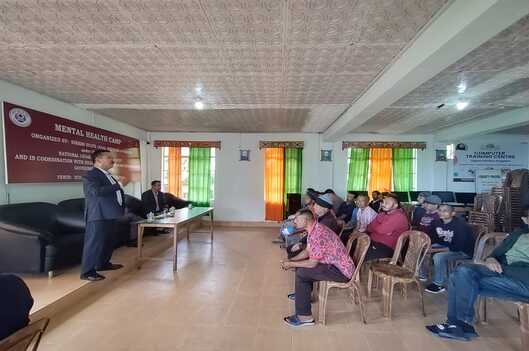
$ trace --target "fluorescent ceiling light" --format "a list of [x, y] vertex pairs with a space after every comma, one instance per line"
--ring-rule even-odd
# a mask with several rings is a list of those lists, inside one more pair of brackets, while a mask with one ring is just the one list
[[467, 88], [466, 84], [465, 82], [461, 82], [457, 87], [457, 90], [459, 94], [461, 94], [465, 93], [465, 92]]
[[204, 109], [204, 103], [199, 99], [197, 99], [194, 104], [195, 109], [200, 110]]
[[462, 110], [466, 108], [469, 104], [469, 102], [465, 101], [460, 101], [462, 102], [458, 102], [456, 105], [457, 110]]

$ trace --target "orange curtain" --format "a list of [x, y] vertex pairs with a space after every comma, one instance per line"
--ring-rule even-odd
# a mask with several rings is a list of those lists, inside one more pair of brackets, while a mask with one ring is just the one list
[[168, 160], [168, 192], [180, 198], [182, 192], [181, 165], [181, 147], [169, 147]]
[[284, 216], [284, 148], [265, 148], [265, 220], [282, 221]]
[[392, 188], [392, 148], [370, 148], [370, 171], [369, 192], [370, 194], [375, 190], [382, 192], [390, 192]]

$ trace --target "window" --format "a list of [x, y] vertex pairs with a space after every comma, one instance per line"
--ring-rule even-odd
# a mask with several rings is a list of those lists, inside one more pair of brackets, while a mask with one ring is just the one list
[[[384, 184], [389, 183], [385, 189], [380, 188], [379, 191], [403, 191], [403, 189], [409, 189], [406, 191], [412, 191], [417, 189], [417, 149], [393, 149], [392, 154], [387, 152], [392, 149], [387, 149], [385, 155], [376, 155], [378, 157], [372, 158], [382, 149], [378, 149], [374, 154], [371, 149], [363, 148], [348, 148], [347, 166], [348, 168], [347, 181], [347, 190], [352, 191], [366, 191], [373, 185], [372, 180], [373, 172], [378, 173], [383, 172], [384, 169], [390, 168], [391, 176], [392, 181], [388, 179]], [[373, 167], [373, 161], [376, 159], [375, 163], [386, 162], [381, 172], [380, 166], [376, 172]], [[393, 158], [388, 165], [389, 158]], [[374, 188], [379, 188], [377, 184]]]
[[446, 146], [446, 159], [449, 160], [453, 160], [454, 158], [454, 151], [455, 149], [454, 144], [449, 144], [447, 145]]
[[[189, 198], [189, 182], [190, 174], [189, 165], [190, 147], [182, 147], [180, 155], [181, 174], [180, 177], [180, 197], [187, 199]], [[169, 176], [169, 147], [162, 147], [162, 188], [164, 192], [168, 192]], [[214, 200], [214, 190], [215, 168], [215, 148], [210, 148], [210, 200]]]

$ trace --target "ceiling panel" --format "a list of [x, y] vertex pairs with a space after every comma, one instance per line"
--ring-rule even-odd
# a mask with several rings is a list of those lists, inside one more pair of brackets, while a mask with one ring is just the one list
[[[526, 16], [509, 28], [471, 52], [390, 106], [379, 113], [354, 131], [361, 132], [398, 133], [430, 133], [471, 120], [487, 117], [493, 114], [529, 105], [529, 16]], [[468, 102], [468, 107], [460, 111], [456, 107], [458, 102]]]
[[309, 117], [309, 109], [250, 109], [246, 110], [238, 109], [210, 110], [151, 110], [103, 109], [96, 112], [150, 131], [213, 132], [294, 132], [302, 130]]
[[[302, 129], [305, 124], [296, 122], [299, 117], [298, 105], [310, 105], [310, 122], [304, 127], [320, 132], [365, 90], [381, 72], [449, 0], [335, 0], [331, 1], [301, 0], [237, 0], [217, 1], [195, 0], [105, 0], [64, 0], [50, 1], [28, 0], [5, 0], [0, 2], [0, 78], [70, 103], [97, 105], [158, 105], [191, 106], [197, 95], [201, 95], [206, 105], [216, 110], [199, 114], [213, 118], [219, 130], [231, 130], [233, 126], [223, 109], [228, 108], [243, 110], [247, 104], [266, 111], [270, 106], [279, 107], [278, 119], [291, 115], [292, 125]], [[198, 118], [193, 130], [200, 130], [202, 121]], [[259, 123], [263, 131], [270, 131], [266, 123]], [[225, 127], [221, 124], [223, 116], [227, 118]], [[113, 116], [125, 116], [114, 110]], [[315, 122], [315, 115], [320, 115], [321, 121]], [[175, 130], [180, 127], [175, 123], [170, 129]], [[235, 111], [234, 116], [243, 116]]]

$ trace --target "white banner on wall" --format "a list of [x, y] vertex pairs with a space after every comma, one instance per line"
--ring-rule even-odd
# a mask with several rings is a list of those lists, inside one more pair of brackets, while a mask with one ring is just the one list
[[503, 180], [506, 173], [511, 169], [528, 168], [528, 144], [524, 142], [511, 143], [507, 142], [498, 143], [476, 142], [470, 143], [461, 143], [457, 144], [454, 156], [453, 179], [454, 182], [476, 182], [476, 175], [478, 170], [495, 170], [501, 174]]

